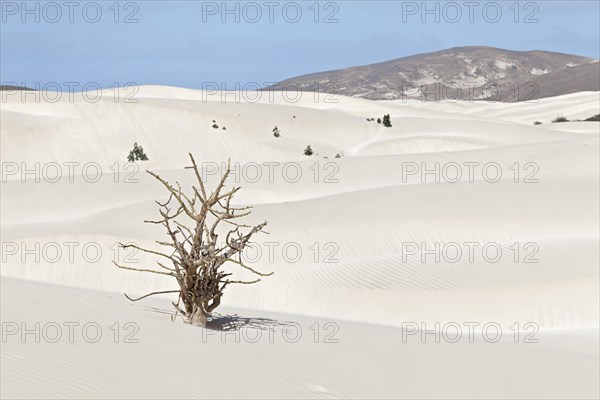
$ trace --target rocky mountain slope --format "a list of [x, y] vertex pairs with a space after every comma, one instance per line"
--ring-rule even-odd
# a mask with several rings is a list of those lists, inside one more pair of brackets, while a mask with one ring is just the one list
[[267, 89], [274, 90], [295, 88], [307, 91], [317, 91], [377, 100], [385, 100], [406, 98], [418, 98], [429, 101], [445, 99], [489, 99], [508, 101], [540, 98], [582, 91], [599, 91], [598, 61], [587, 57], [544, 51], [513, 51], [481, 46], [453, 48], [436, 52], [416, 55], [374, 64], [305, 75], [285, 80]]

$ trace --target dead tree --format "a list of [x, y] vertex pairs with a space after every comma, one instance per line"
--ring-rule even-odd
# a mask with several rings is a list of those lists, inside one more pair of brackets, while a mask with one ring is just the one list
[[[231, 203], [233, 196], [241, 187], [234, 187], [227, 191], [224, 187], [231, 170], [229, 161], [220, 181], [213, 193], [208, 193], [194, 158], [189, 154], [193, 166], [185, 167], [194, 171], [198, 186], [192, 186], [193, 193], [188, 196], [183, 192], [178, 182], [172, 185], [153, 172], [146, 171], [157, 180], [169, 191], [169, 199], [164, 203], [158, 202], [161, 220], [144, 222], [164, 225], [169, 241], [155, 241], [159, 245], [169, 248], [164, 252], [145, 249], [133, 244], [119, 244], [124, 248], [133, 248], [169, 260], [172, 267], [158, 261], [156, 269], [141, 269], [115, 264], [119, 268], [130, 270], [171, 276], [176, 279], [180, 289], [149, 293], [134, 300], [126, 295], [132, 302], [157, 294], [178, 293], [178, 301], [173, 303], [177, 312], [182, 313], [187, 322], [204, 327], [211, 312], [220, 305], [224, 289], [231, 284], [251, 284], [259, 282], [261, 277], [272, 275], [259, 272], [244, 263], [242, 259], [242, 252], [256, 233], [263, 232], [266, 222], [253, 226], [246, 225], [236, 222], [239, 218], [249, 215], [251, 207], [233, 207]], [[227, 263], [231, 263], [249, 271], [260, 278], [247, 281], [230, 279], [232, 273], [225, 271], [223, 267]], [[227, 224], [225, 240], [219, 241], [221, 223]], [[180, 221], [182, 219], [191, 220], [191, 226]]]

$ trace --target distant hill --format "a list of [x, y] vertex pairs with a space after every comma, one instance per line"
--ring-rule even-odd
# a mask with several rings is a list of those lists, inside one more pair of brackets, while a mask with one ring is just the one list
[[482, 46], [452, 48], [441, 51], [416, 55], [379, 63], [325, 72], [314, 73], [285, 80], [267, 89], [280, 90], [290, 86], [306, 91], [318, 91], [376, 100], [400, 99], [404, 97], [419, 98], [426, 100], [468, 98], [482, 99], [489, 98], [502, 101], [511, 101], [540, 98], [588, 90], [600, 91], [597, 59], [548, 51], [514, 51]]
[[35, 90], [25, 87], [9, 85], [0, 85], [0, 91], [13, 90], [19, 90], [30, 91]]

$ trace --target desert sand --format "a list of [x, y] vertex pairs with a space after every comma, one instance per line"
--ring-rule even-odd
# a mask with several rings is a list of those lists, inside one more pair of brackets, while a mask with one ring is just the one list
[[[261, 93], [258, 102], [235, 93], [212, 93], [168, 87], [141, 86], [133, 104], [107, 90], [96, 103], [77, 95], [52, 103], [12, 95], [1, 105], [2, 212], [2, 397], [143, 398], [422, 398], [441, 397], [490, 398], [597, 398], [599, 394], [598, 301], [599, 269], [599, 124], [595, 122], [549, 123], [558, 116], [581, 120], [599, 113], [599, 93], [583, 92], [525, 103], [378, 101], [303, 93], [294, 103], [279, 93]], [[217, 314], [241, 328], [229, 331], [206, 330], [171, 320], [173, 295], [158, 296], [131, 303], [123, 296], [177, 288], [170, 278], [117, 269], [110, 261], [132, 262], [132, 266], [152, 266], [157, 257], [138, 253], [133, 263], [115, 244], [128, 241], [151, 247], [165, 235], [159, 227], [142, 223], [158, 216], [155, 201], [168, 198], [160, 184], [143, 171], [149, 169], [185, 188], [192, 183], [187, 152], [203, 163], [209, 184], [215, 184], [227, 158], [237, 169], [238, 204], [255, 206], [250, 222], [268, 221], [268, 235], [260, 236], [247, 261], [262, 271], [276, 272], [256, 285], [230, 287]], [[135, 141], [142, 145], [150, 161], [127, 165], [126, 156]], [[103, 334], [96, 344], [79, 330], [87, 323], [97, 323]], [[391, 114], [392, 128], [366, 120]], [[68, 322], [78, 322], [72, 342], [68, 339]], [[53, 343], [55, 325], [61, 326], [62, 336]], [[311, 157], [302, 154], [308, 144], [315, 151]], [[272, 136], [274, 125], [282, 131], [279, 139]], [[457, 325], [463, 335], [453, 343]], [[129, 331], [138, 342], [124, 341]], [[24, 328], [37, 330], [39, 334], [23, 334]]]

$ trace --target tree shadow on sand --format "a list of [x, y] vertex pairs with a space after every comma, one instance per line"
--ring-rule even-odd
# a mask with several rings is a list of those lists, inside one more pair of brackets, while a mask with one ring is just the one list
[[234, 331], [247, 328], [251, 328], [261, 330], [266, 330], [273, 329], [277, 327], [285, 327], [294, 323], [290, 321], [279, 321], [274, 319], [259, 317], [246, 317], [235, 314], [231, 314], [223, 315], [215, 313], [208, 319], [206, 325], [207, 329], [223, 331]]
[[[274, 329], [278, 327], [283, 328], [295, 324], [293, 321], [281, 321], [273, 319], [261, 317], [250, 317], [242, 316], [236, 313], [228, 314], [213, 313], [207, 320], [205, 328], [206, 329], [221, 331], [233, 331], [250, 328], [261, 330], [266, 331], [264, 330]], [[169, 315], [171, 320], [182, 319], [181, 315], [175, 316], [175, 312], [171, 310], [166, 310], [161, 308], [145, 306], [147, 307], [142, 307], [147, 311]]]

